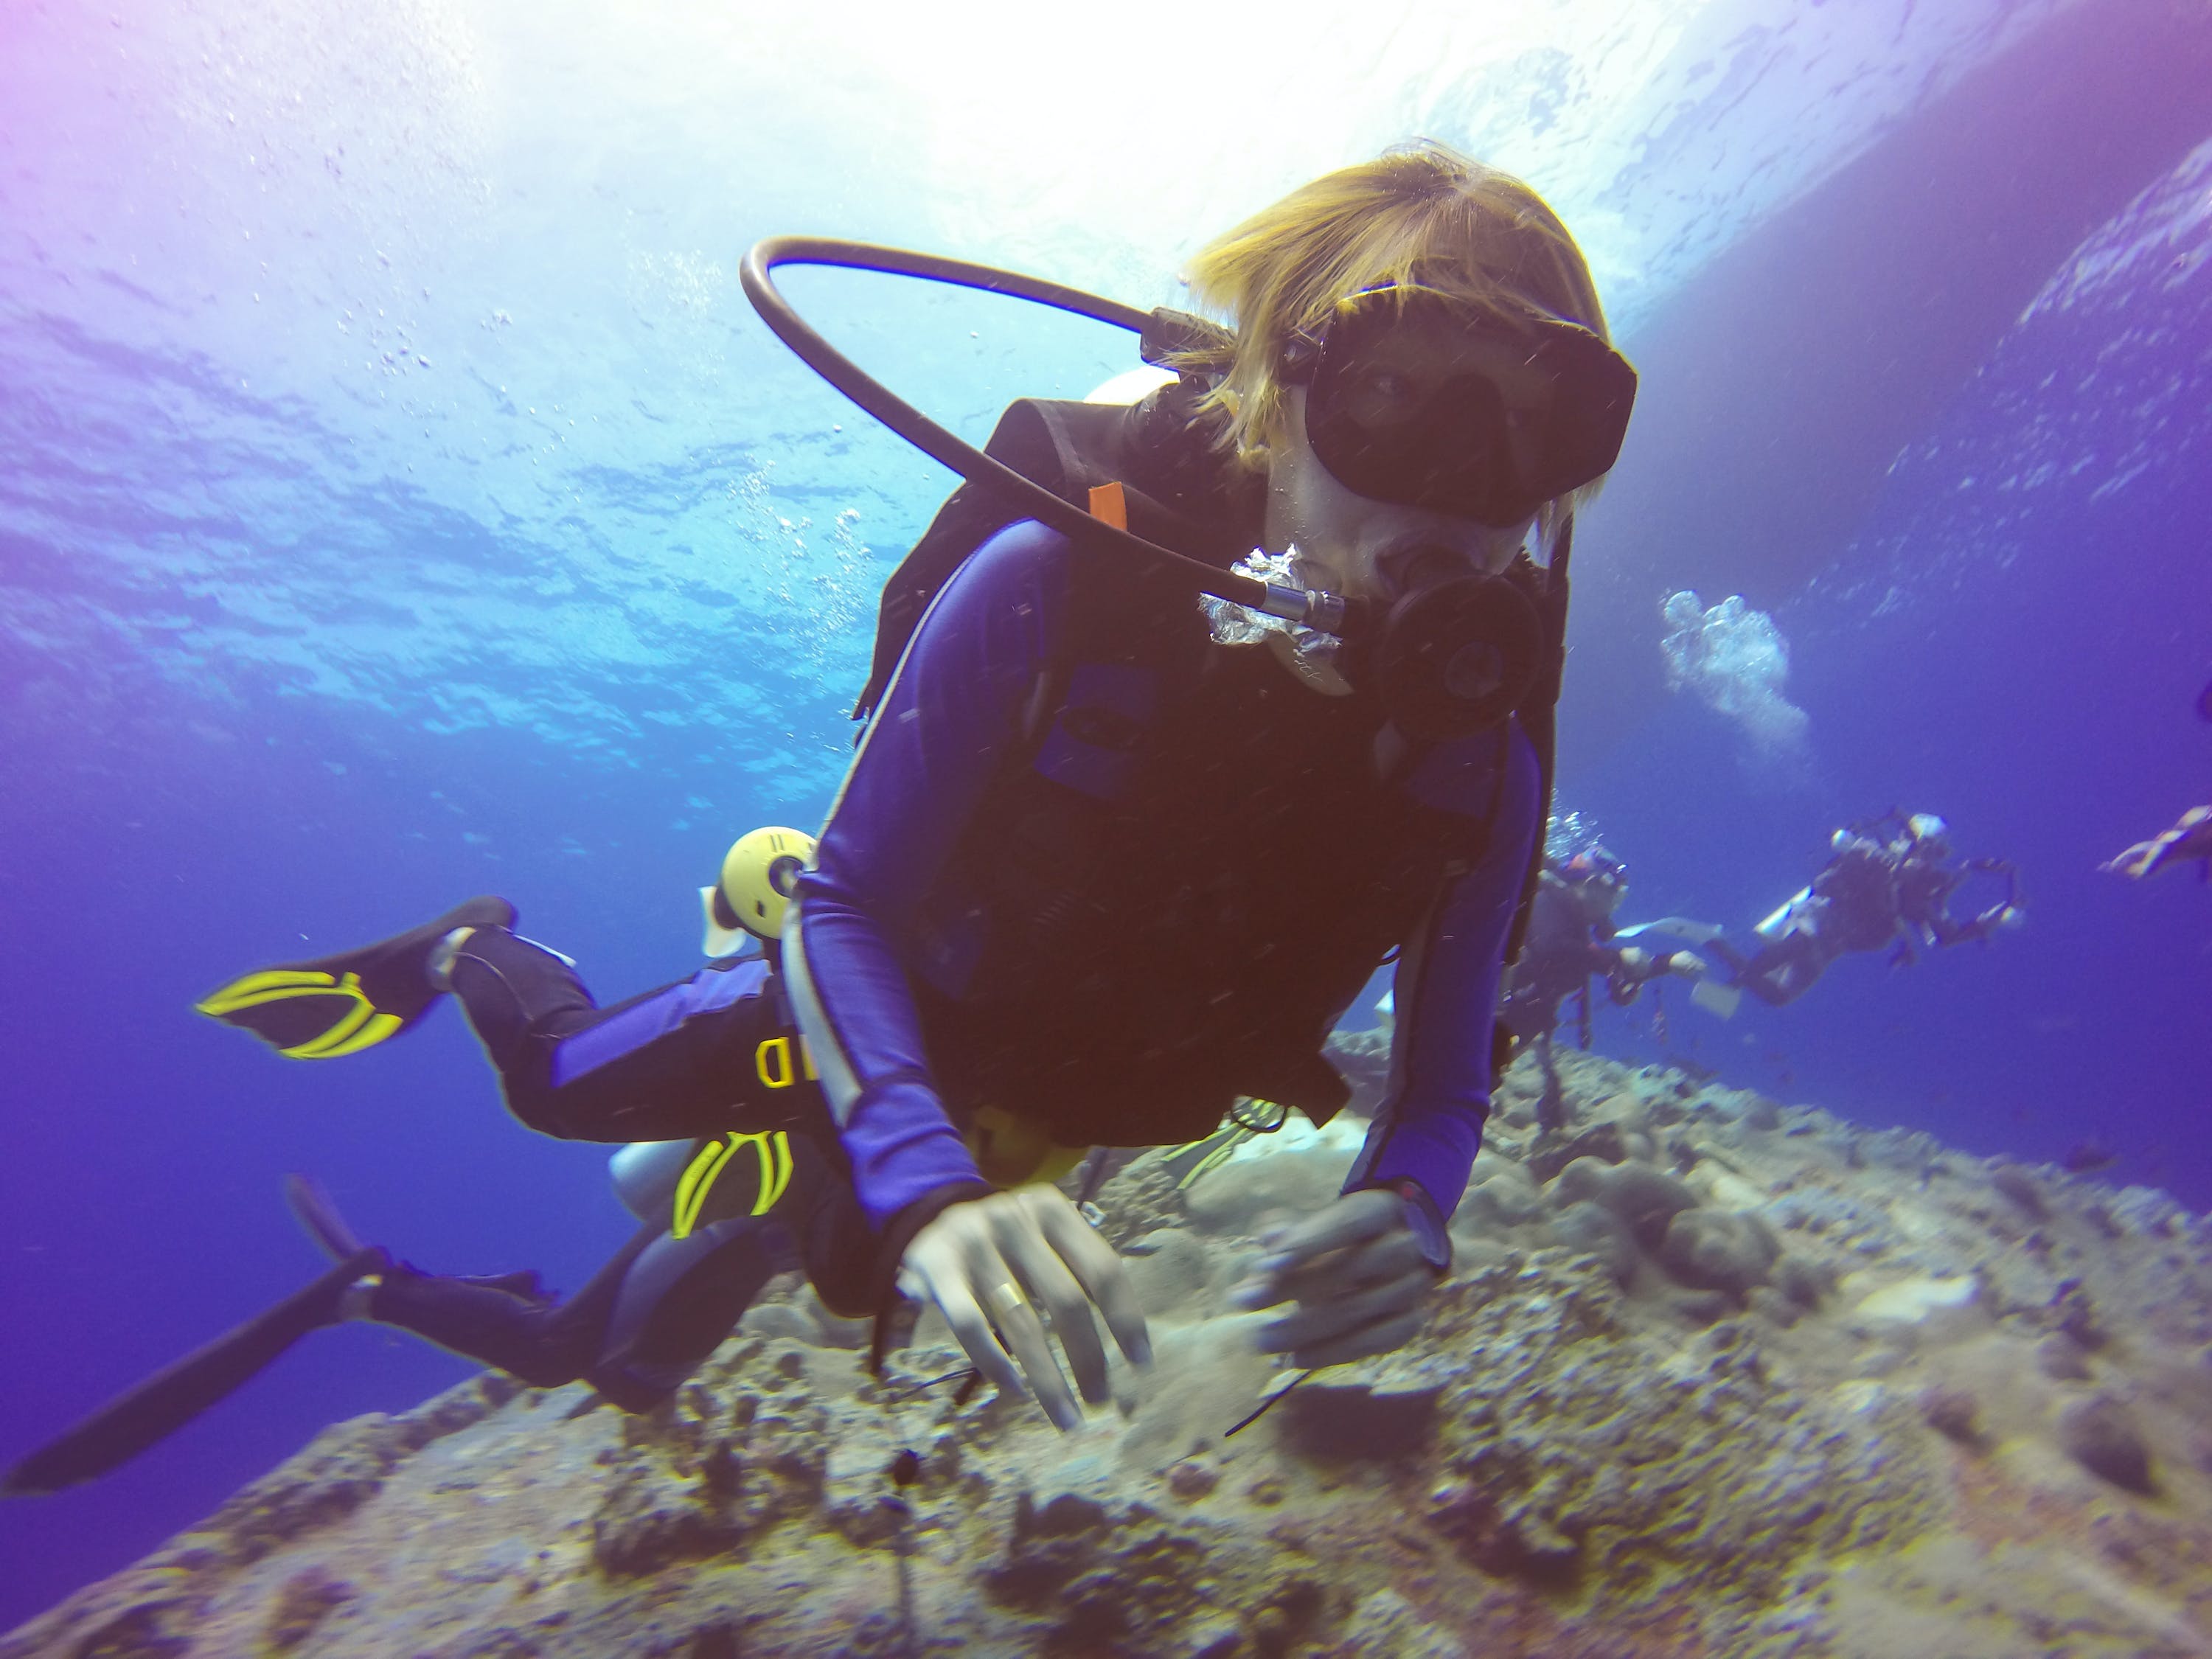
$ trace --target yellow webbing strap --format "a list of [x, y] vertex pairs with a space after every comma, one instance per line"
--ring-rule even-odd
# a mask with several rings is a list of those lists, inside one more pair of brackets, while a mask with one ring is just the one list
[[763, 1216], [781, 1200], [791, 1178], [793, 1164], [786, 1131], [730, 1133], [722, 1139], [704, 1143], [693, 1156], [678, 1181], [674, 1197], [671, 1231], [672, 1237], [684, 1239], [694, 1231], [708, 1195], [732, 1158], [746, 1145], [753, 1146], [758, 1161], [759, 1183], [750, 1215]]

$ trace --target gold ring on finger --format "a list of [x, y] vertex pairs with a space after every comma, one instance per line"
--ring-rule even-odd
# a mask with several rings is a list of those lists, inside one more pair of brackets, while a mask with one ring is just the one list
[[987, 1304], [994, 1313], [1003, 1316], [1028, 1306], [1027, 1299], [1019, 1286], [1012, 1281], [1008, 1281], [990, 1291], [986, 1298]]

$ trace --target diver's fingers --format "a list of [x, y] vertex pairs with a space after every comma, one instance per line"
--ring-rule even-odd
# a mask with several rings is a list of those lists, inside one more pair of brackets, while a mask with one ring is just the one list
[[908, 1249], [903, 1264], [920, 1278], [961, 1346], [976, 1367], [1000, 1392], [1019, 1399], [1029, 1394], [1012, 1359], [998, 1341], [981, 1304], [977, 1286], [1012, 1280], [1012, 1271], [995, 1261], [966, 1218], [954, 1213], [968, 1206], [954, 1206], [925, 1227]]
[[1152, 1358], [1144, 1311], [1118, 1253], [1055, 1188], [1023, 1188], [1024, 1200], [1032, 1190], [1040, 1195], [1031, 1205], [1044, 1236], [1105, 1319], [1121, 1350], [1133, 1364], [1148, 1365]]
[[[1411, 1316], [1417, 1322], [1434, 1282], [1425, 1271], [1353, 1292], [1346, 1292], [1330, 1299], [1303, 1303], [1296, 1312], [1265, 1324], [1255, 1336], [1255, 1345], [1262, 1352], [1305, 1353], [1329, 1350], [1362, 1340], [1365, 1333]], [[1382, 1352], [1382, 1347], [1368, 1347], [1363, 1352]]]
[[1030, 1382], [1030, 1391], [1055, 1427], [1066, 1431], [1079, 1425], [1082, 1419], [1065, 1378], [1053, 1356], [1048, 1340], [1036, 1310], [1018, 1285], [1009, 1279], [985, 1293], [985, 1303], [992, 1318]]
[[933, 1297], [955, 1337], [973, 1364], [1000, 1393], [1018, 1400], [1028, 1397], [1029, 1392], [1006, 1350], [1001, 1347], [976, 1298], [964, 1282], [937, 1285]]
[[1231, 1295], [1234, 1306], [1247, 1311], [1278, 1304], [1292, 1297], [1304, 1304], [1326, 1303], [1397, 1279], [1418, 1269], [1433, 1281], [1434, 1275], [1410, 1229], [1400, 1229], [1297, 1267], [1269, 1269], [1263, 1261], [1260, 1272], [1237, 1287]]
[[1294, 1268], [1322, 1255], [1405, 1227], [1405, 1199], [1386, 1189], [1368, 1189], [1342, 1195], [1315, 1216], [1266, 1238], [1270, 1254], [1261, 1262], [1262, 1272], [1277, 1273]]
[[[1038, 1206], [1019, 1192], [994, 1217], [994, 1237], [1002, 1255], [1013, 1266], [1021, 1282], [1052, 1316], [1052, 1333], [1059, 1339], [1084, 1398], [1095, 1404], [1110, 1401], [1105, 1357], [1084, 1289], [1060, 1258], [1042, 1225]], [[1067, 1202], [1055, 1189], [1046, 1188], [1060, 1205]], [[1042, 1380], [1038, 1380], [1040, 1400], [1047, 1398]], [[1000, 1328], [1012, 1338], [1013, 1334], [1003, 1322]], [[1044, 1351], [1049, 1364], [1049, 1346]]]

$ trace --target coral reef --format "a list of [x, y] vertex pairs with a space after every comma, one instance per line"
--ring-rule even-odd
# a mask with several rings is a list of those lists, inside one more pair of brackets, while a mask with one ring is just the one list
[[[436, 1659], [727, 1659], [821, 1655], [1026, 1654], [1183, 1659], [1688, 1656], [2212, 1655], [2212, 1226], [2148, 1189], [2114, 1190], [2067, 1170], [1969, 1158], [1920, 1133], [1866, 1131], [1820, 1111], [1568, 1054], [1566, 1123], [1539, 1127], [1531, 1072], [1510, 1076], [1453, 1233], [1458, 1261], [1417, 1341], [1395, 1355], [1291, 1380], [1255, 1352], [1225, 1295], [1260, 1230], [1328, 1200], [1359, 1141], [1355, 1120], [1255, 1139], [1183, 1186], [1159, 1153], [1129, 1160], [1099, 1192], [1100, 1212], [1152, 1316], [1156, 1364], [1117, 1374], [1118, 1406], [1062, 1437], [1026, 1405], [929, 1382], [963, 1363], [932, 1316], [880, 1380], [865, 1371], [863, 1334], [786, 1280], [666, 1408], [627, 1418], [578, 1388], [532, 1391], [485, 1376], [404, 1417], [342, 1424], [150, 1558], [0, 1639], [0, 1659], [210, 1659], [256, 1654]], [[1373, 1056], [1352, 1044], [1346, 1066], [1371, 1099]]]

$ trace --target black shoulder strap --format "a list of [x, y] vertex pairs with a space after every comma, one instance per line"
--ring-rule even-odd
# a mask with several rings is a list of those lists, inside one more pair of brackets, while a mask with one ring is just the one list
[[[1516, 715], [1535, 750], [1539, 766], [1539, 809], [1534, 842], [1504, 957], [1508, 971], [1517, 963], [1524, 946], [1546, 863], [1547, 837], [1553, 799], [1556, 742], [1556, 706], [1562, 687], [1573, 523], [1571, 517], [1561, 526], [1537, 604], [1548, 647], [1540, 678]], [[1520, 1044], [1504, 1021], [1493, 1017], [1491, 1042], [1492, 1089], [1496, 1091]]]
[[1539, 682], [1516, 714], [1536, 752], [1540, 771], [1539, 809], [1534, 841], [1504, 956], [1508, 968], [1517, 961], [1526, 940], [1534, 904], [1544, 868], [1547, 832], [1553, 800], [1556, 740], [1556, 706], [1562, 687], [1573, 525], [1571, 516], [1560, 527], [1539, 603], [1548, 647]]
[[[912, 634], [933, 597], [968, 555], [996, 531], [1022, 517], [1020, 509], [986, 486], [963, 482], [945, 501], [925, 532], [888, 580], [879, 600], [878, 628], [869, 678], [856, 702], [853, 718], [862, 720], [873, 712]], [[1012, 405], [1001, 416], [985, 452], [1065, 499], [1074, 500], [1063, 483], [1058, 451], [1043, 423], [1023, 416], [1028, 399]]]
[[[1169, 386], [1132, 406], [1039, 399], [1018, 399], [1003, 412], [985, 452], [1074, 506], [1087, 507], [1093, 486], [1122, 483], [1129, 529], [1139, 537], [1225, 566], [1250, 548], [1237, 544], [1251, 492], [1231, 487], [1226, 507], [1212, 500], [1224, 494], [1218, 461], [1194, 422], [1192, 404], [1199, 389], [1187, 383]], [[985, 486], [964, 483], [952, 493], [887, 583], [881, 599], [870, 676], [855, 704], [854, 719], [863, 720], [873, 712], [924, 611], [963, 561], [995, 532], [1029, 515], [1021, 506]]]

